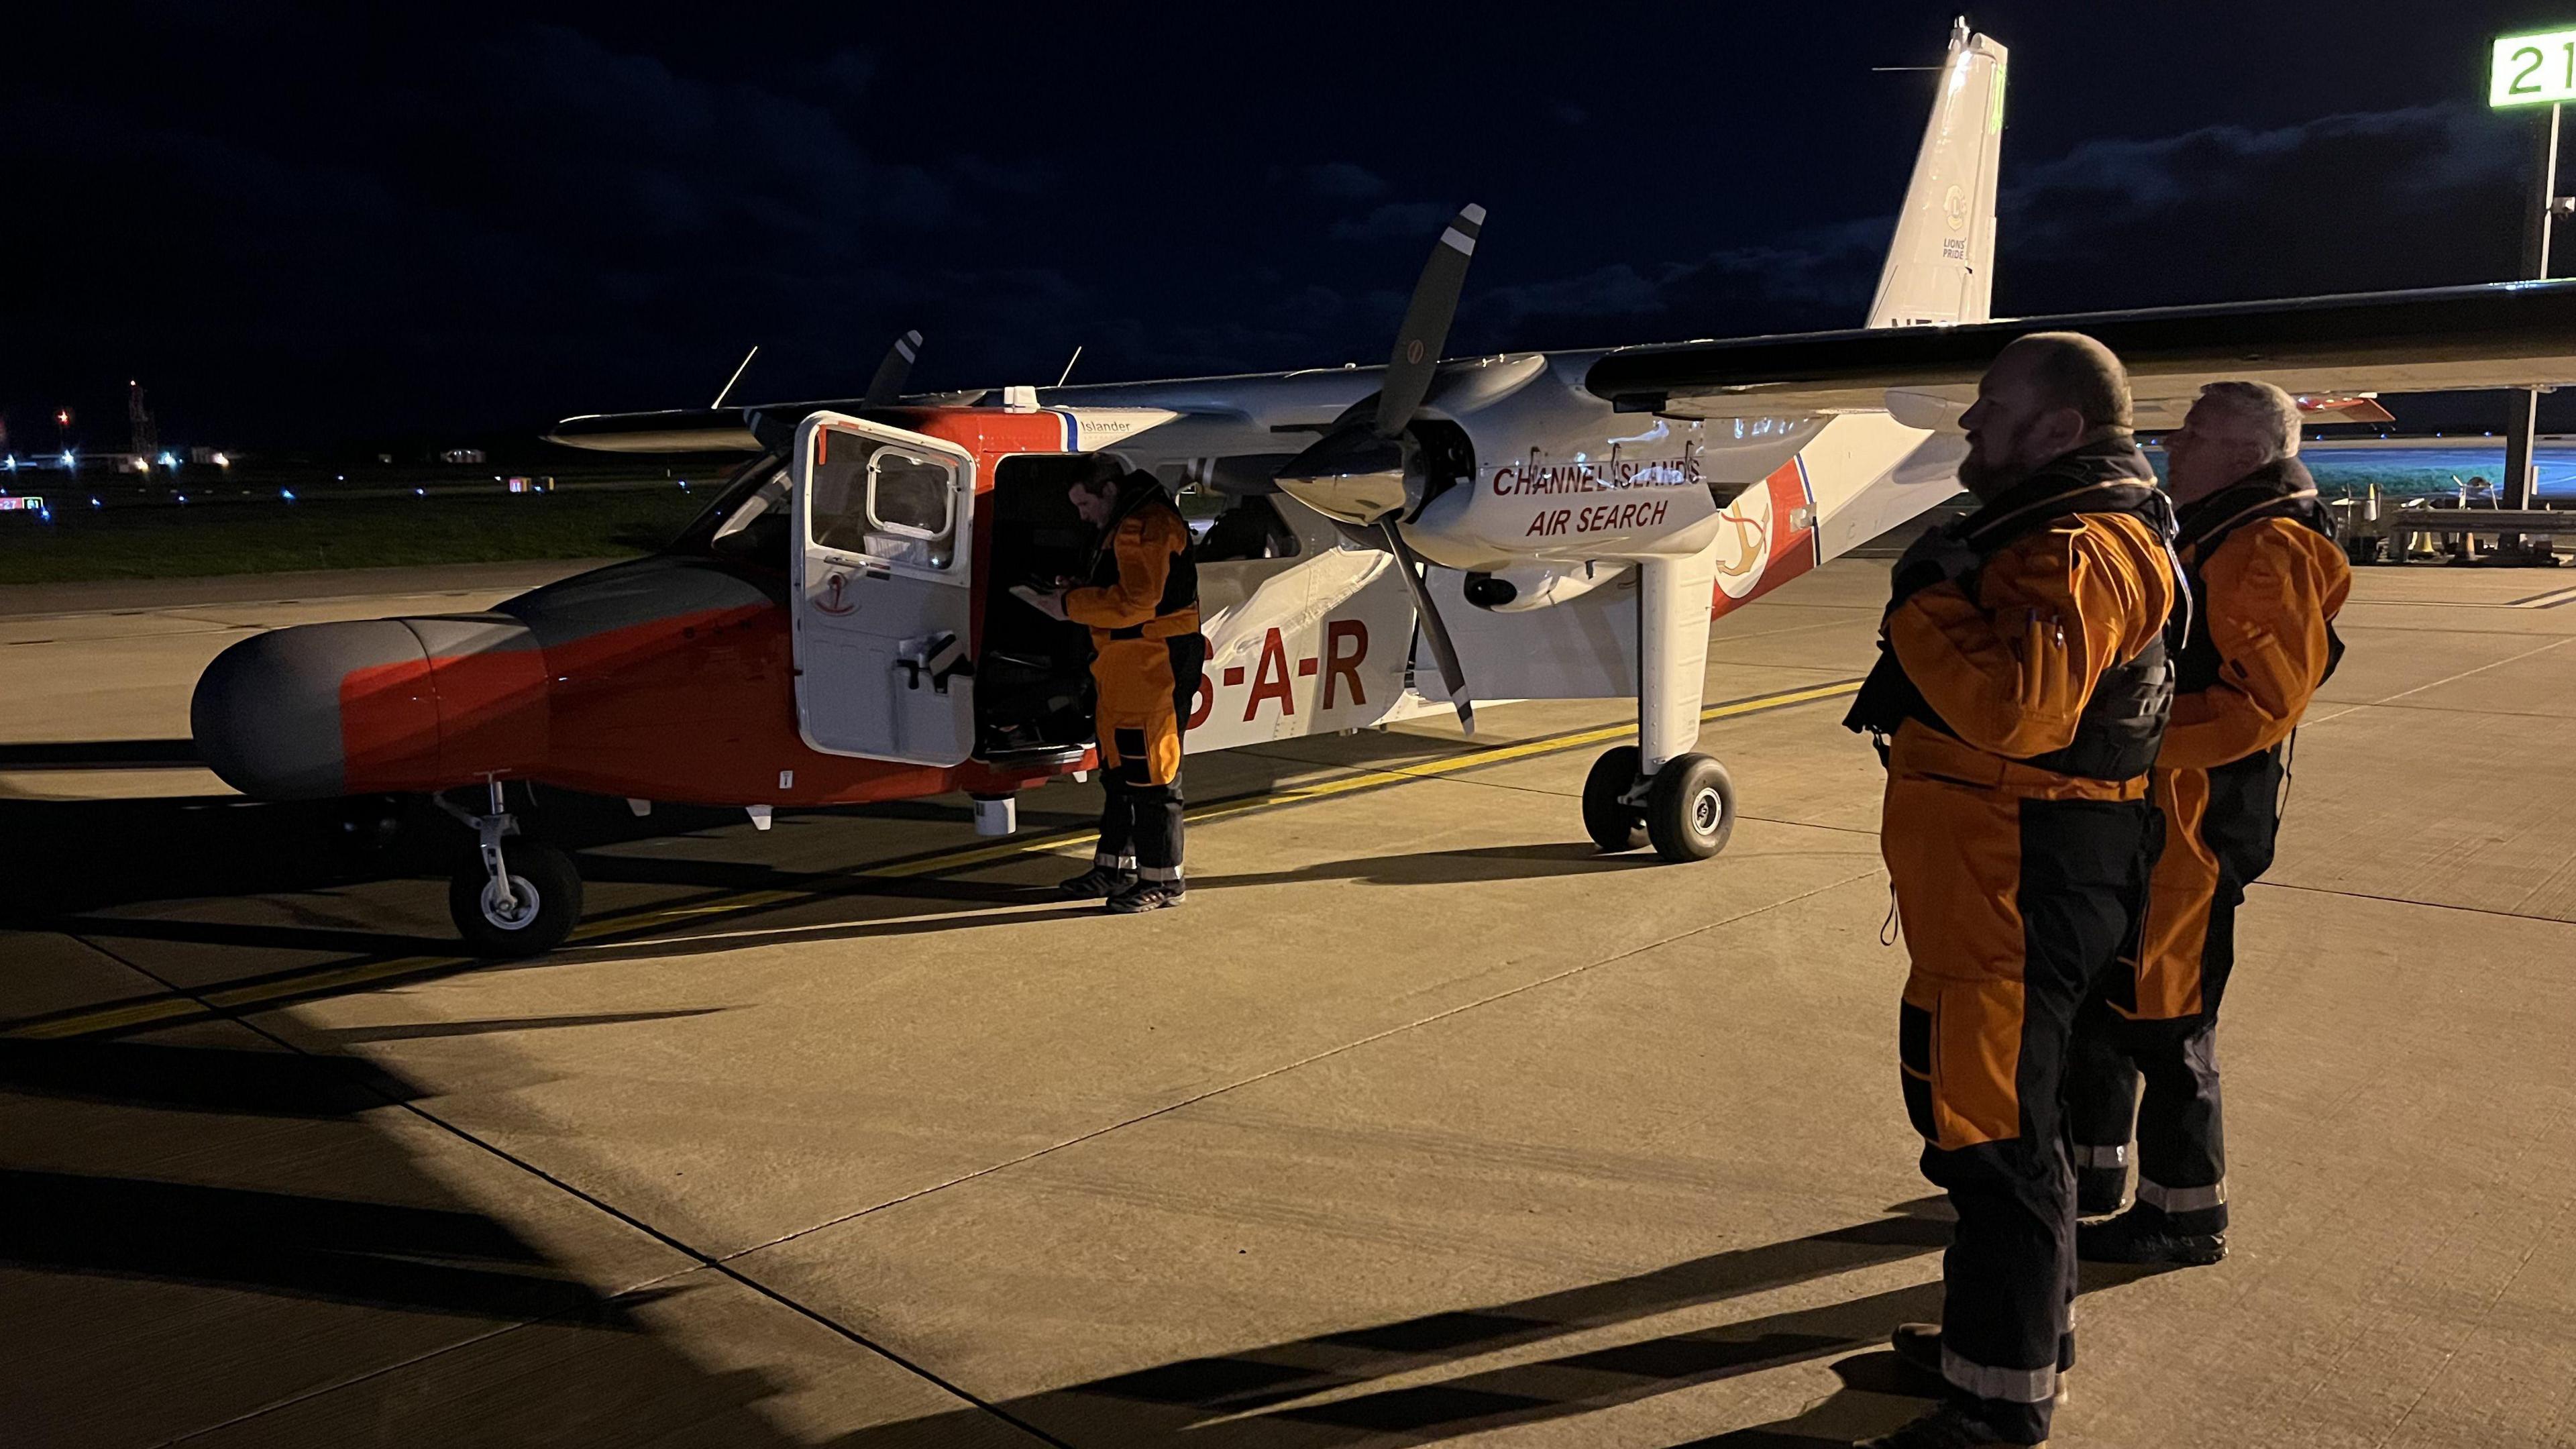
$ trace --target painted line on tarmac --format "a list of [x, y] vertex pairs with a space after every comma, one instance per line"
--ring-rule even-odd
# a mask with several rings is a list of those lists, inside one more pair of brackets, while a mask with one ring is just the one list
[[[474, 957], [419, 956], [290, 970], [189, 995], [159, 997], [28, 1021], [0, 1030], [0, 1039], [54, 1039], [123, 1031], [276, 1006], [412, 977], [452, 973], [490, 964]], [[1542, 737], [1412, 765], [1375, 767], [1349, 776], [1191, 808], [1184, 818], [1195, 824], [1339, 797], [1630, 738], [1635, 726], [1622, 724]], [[634, 934], [706, 916], [745, 913], [844, 893], [800, 888], [747, 892], [710, 904], [652, 909], [590, 921], [571, 932], [566, 945], [624, 945], [645, 939]], [[1097, 841], [1097, 829], [1078, 829], [899, 859], [846, 874], [857, 881], [917, 879], [1001, 861], [1085, 847]], [[1741, 717], [1854, 694], [1862, 681], [1847, 680], [1723, 703], [1701, 710], [1702, 722]]]

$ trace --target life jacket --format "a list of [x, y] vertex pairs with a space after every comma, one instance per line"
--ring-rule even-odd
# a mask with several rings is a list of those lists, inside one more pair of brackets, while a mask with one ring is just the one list
[[1181, 621], [1178, 616], [1189, 615], [1184, 632], [1196, 634], [1199, 595], [1195, 553], [1195, 537], [1165, 491], [1149, 474], [1131, 473], [1119, 481], [1119, 503], [1094, 548], [1087, 579], [1094, 586], [1113, 587], [1120, 580], [1116, 541], [1120, 527], [1132, 517], [1157, 508], [1173, 517], [1181, 544], [1170, 560], [1163, 591], [1157, 604], [1155, 622], [1106, 631], [1111, 640], [1167, 637]]
[[[2319, 498], [2313, 476], [2295, 457], [2276, 461], [2223, 490], [2191, 505], [2180, 517], [2175, 547], [2184, 564], [2191, 600], [2190, 626], [2177, 660], [2177, 692], [2201, 692], [2219, 684], [2225, 661], [2208, 630], [2209, 606], [2201, 565], [2238, 529], [2266, 518], [2289, 518], [2333, 541], [2339, 537], [2338, 521]], [[2331, 620], [2327, 621], [2328, 661], [2323, 678], [2331, 678], [2346, 649]]]
[[[2121, 513], [2143, 522], [2163, 546], [2182, 598], [2188, 583], [2173, 546], [2176, 528], [2172, 507], [2134, 443], [2123, 438], [2081, 448], [2053, 462], [1951, 528], [1952, 535], [1974, 554], [1979, 563], [1954, 581], [1972, 600], [1977, 598], [1983, 565], [2008, 546], [2070, 517]], [[2138, 653], [2100, 673], [2069, 745], [2016, 762], [2067, 776], [2123, 782], [2146, 773], [2158, 755], [2177, 686], [2175, 659], [2190, 631], [2189, 616], [2178, 610]], [[1957, 738], [1908, 676], [1882, 637], [1880, 655], [1844, 722], [1847, 728], [1876, 735], [1882, 748], [1907, 718]], [[1938, 578], [1905, 577], [1894, 580], [1890, 611]]]

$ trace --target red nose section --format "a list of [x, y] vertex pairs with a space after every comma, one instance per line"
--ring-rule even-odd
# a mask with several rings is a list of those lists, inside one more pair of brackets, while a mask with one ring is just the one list
[[548, 742], [545, 656], [525, 627], [505, 614], [337, 622], [278, 630], [243, 641], [218, 656], [200, 679], [192, 704], [192, 726], [201, 755], [221, 778], [247, 795], [272, 799], [309, 799], [351, 794], [427, 791], [530, 770], [543, 760]]

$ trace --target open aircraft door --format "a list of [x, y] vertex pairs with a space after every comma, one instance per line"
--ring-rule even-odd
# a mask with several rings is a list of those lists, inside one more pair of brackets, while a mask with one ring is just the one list
[[973, 459], [954, 444], [847, 416], [819, 411], [799, 425], [790, 464], [798, 539], [795, 574], [794, 649], [799, 726], [806, 743], [817, 751], [926, 765], [952, 766], [968, 758], [975, 740], [971, 626]]

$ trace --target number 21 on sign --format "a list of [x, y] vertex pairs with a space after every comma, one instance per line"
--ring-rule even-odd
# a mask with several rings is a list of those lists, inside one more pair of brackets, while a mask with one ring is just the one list
[[2576, 29], [2544, 34], [2505, 37], [2494, 42], [2489, 101], [2495, 107], [2547, 104], [2576, 100]]

